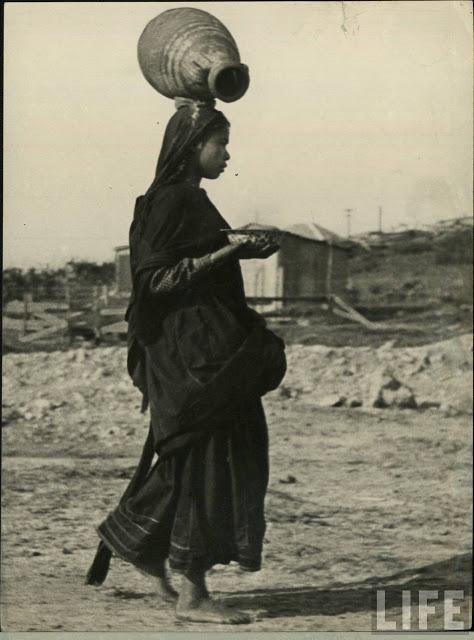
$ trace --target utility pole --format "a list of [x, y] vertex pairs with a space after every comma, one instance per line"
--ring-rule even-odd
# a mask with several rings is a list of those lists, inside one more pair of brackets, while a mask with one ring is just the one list
[[383, 207], [379, 206], [379, 210], [378, 223], [379, 233], [380, 233], [384, 232], [382, 230], [382, 208]]
[[351, 208], [347, 208], [346, 210], [345, 208], [347, 220], [347, 237], [350, 238], [351, 236], [351, 212], [354, 210]]

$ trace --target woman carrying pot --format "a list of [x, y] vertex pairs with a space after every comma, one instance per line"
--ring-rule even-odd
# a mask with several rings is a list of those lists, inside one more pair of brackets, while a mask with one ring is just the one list
[[[154, 180], [145, 195], [138, 198], [129, 237], [133, 291], [128, 310], [128, 369], [134, 383], [143, 393], [143, 410], [150, 407], [151, 425], [139, 465], [119, 504], [98, 527], [99, 546], [86, 583], [98, 585], [106, 579], [111, 554], [117, 555], [140, 570], [157, 578], [158, 588], [163, 598], [176, 601], [176, 615], [183, 620], [236, 624], [249, 621], [249, 617], [210, 598], [205, 581], [205, 573], [215, 565], [235, 561], [245, 571], [259, 571], [265, 527], [264, 501], [268, 480], [268, 438], [261, 396], [278, 386], [286, 370], [283, 341], [266, 328], [264, 319], [246, 305], [239, 259], [266, 258], [277, 250], [275, 245], [230, 244], [222, 230], [229, 227], [200, 186], [201, 178], [215, 179], [226, 169], [229, 122], [211, 103], [176, 98], [177, 109], [167, 126]], [[179, 597], [172, 587], [165, 569], [165, 562], [182, 576]]]

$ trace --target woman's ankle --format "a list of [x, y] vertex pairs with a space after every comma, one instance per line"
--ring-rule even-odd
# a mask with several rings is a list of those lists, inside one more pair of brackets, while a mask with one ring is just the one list
[[205, 579], [205, 572], [195, 572], [195, 573], [183, 575], [182, 577], [179, 601], [182, 604], [186, 606], [191, 606], [196, 603], [209, 596]]

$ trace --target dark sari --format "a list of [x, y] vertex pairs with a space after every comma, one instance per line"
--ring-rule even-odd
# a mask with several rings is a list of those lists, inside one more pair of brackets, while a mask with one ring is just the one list
[[[208, 270], [193, 286], [179, 293], [155, 296], [150, 283], [157, 269], [178, 264], [183, 259], [204, 257], [228, 243], [222, 229], [229, 227], [203, 191], [179, 181], [179, 168], [186, 151], [214, 124], [222, 124], [223, 116], [210, 108], [194, 111], [185, 106], [170, 120], [158, 165], [157, 178], [145, 196], [138, 199], [130, 236], [133, 293], [127, 314], [129, 325], [129, 347], [128, 368], [134, 382], [143, 392], [144, 406], [150, 405], [151, 422], [141, 461], [117, 508], [98, 527], [101, 544], [87, 581], [99, 585], [105, 577], [111, 551], [149, 574], [157, 575], [166, 557], [172, 568], [185, 574], [208, 569], [215, 564], [236, 561], [246, 570], [259, 570], [264, 532], [264, 501], [268, 480], [268, 447], [267, 428], [260, 397], [278, 385], [285, 372], [284, 343], [266, 328], [263, 319], [246, 305], [239, 263], [235, 259]], [[174, 160], [169, 145], [177, 150]], [[154, 454], [158, 453], [158, 461], [152, 466]]]

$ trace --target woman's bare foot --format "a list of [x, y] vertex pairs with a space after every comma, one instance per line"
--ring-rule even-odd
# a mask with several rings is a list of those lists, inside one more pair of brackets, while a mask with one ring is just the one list
[[152, 580], [155, 593], [165, 602], [175, 603], [178, 599], [178, 593], [172, 586], [168, 576], [164, 564], [160, 571], [161, 575], [157, 576], [152, 576], [140, 569], [137, 570], [147, 578]]
[[167, 576], [163, 576], [155, 579], [154, 583], [156, 592], [162, 600], [173, 603], [177, 602], [179, 595], [177, 591], [173, 588]]
[[190, 606], [181, 605], [179, 599], [176, 609], [176, 616], [179, 620], [183, 620], [195, 622], [211, 622], [221, 624], [247, 624], [251, 622], [250, 616], [242, 611], [234, 610], [226, 606], [219, 602], [207, 597], [195, 602]]
[[210, 598], [205, 582], [204, 574], [198, 574], [190, 577], [183, 576], [182, 586], [176, 608], [176, 617], [181, 620], [196, 622], [211, 622], [221, 624], [246, 624], [252, 621], [246, 613], [236, 610], [230, 608], [221, 603]]

